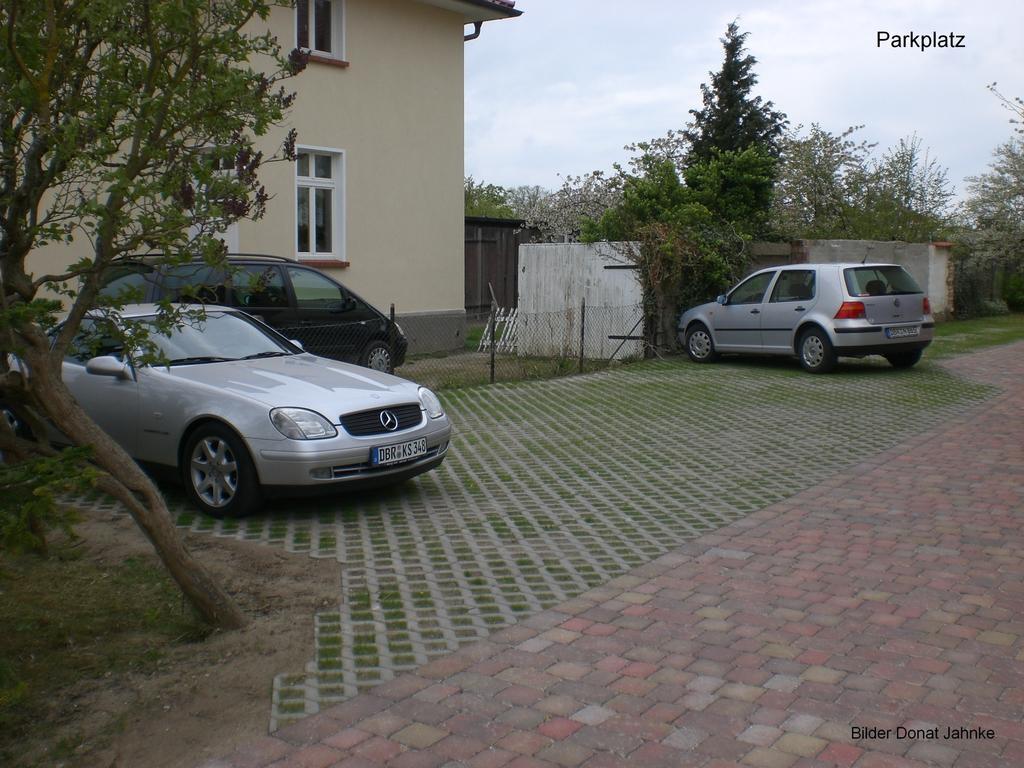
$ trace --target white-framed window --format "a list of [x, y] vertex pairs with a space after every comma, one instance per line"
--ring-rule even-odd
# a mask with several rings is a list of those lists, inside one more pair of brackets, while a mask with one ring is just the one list
[[296, 251], [299, 259], [321, 259], [344, 260], [344, 154], [342, 150], [313, 147], [298, 147], [297, 151], [296, 170]]
[[[214, 171], [225, 176], [234, 176], [236, 172], [234, 157], [231, 151], [218, 150], [212, 145], [202, 150], [206, 160]], [[236, 253], [240, 252], [239, 241], [239, 222], [236, 220], [226, 225], [218, 238], [224, 243], [228, 253]], [[193, 224], [189, 229], [189, 237], [194, 238], [198, 236], [200, 228]]]
[[296, 46], [314, 54], [344, 60], [344, 27], [345, 5], [344, 0], [296, 0]]

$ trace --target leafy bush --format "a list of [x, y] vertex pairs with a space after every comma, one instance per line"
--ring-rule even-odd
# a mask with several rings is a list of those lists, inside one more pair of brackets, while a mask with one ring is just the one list
[[644, 297], [647, 342], [653, 346], [672, 346], [675, 338], [675, 323], [679, 310], [709, 300], [741, 274], [746, 261], [744, 245], [762, 225], [770, 196], [774, 160], [760, 147], [751, 147], [741, 152], [716, 152], [710, 160], [689, 165], [681, 175], [671, 161], [652, 155], [644, 155], [633, 162], [633, 174], [620, 170], [621, 202], [604, 213], [599, 220], [584, 219], [580, 238], [585, 242], [603, 241], [635, 243], [624, 256], [637, 264]]
[[1003, 296], [1008, 310], [1016, 312], [1024, 312], [1024, 274], [1015, 274], [1008, 277], [1004, 286]]
[[989, 317], [1005, 315], [1009, 314], [1010, 310], [1006, 302], [999, 299], [994, 299], [990, 300], [983, 300], [980, 304], [977, 317]]
[[28, 691], [28, 687], [25, 681], [18, 679], [16, 671], [12, 663], [8, 660], [0, 658], [0, 712], [6, 709], [13, 709], [24, 699]]
[[989, 305], [996, 297], [995, 288], [995, 276], [997, 269], [992, 259], [983, 253], [979, 254], [964, 243], [958, 243], [954, 249], [954, 258], [951, 266], [954, 274], [954, 312], [957, 318], [962, 319], [986, 316], [992, 309]]
[[0, 461], [0, 550], [46, 554], [47, 548], [46, 535], [50, 529], [59, 529], [69, 536], [74, 536], [70, 525], [78, 519], [75, 512], [59, 503], [58, 496], [64, 493], [80, 492], [90, 487], [96, 471], [85, 464], [91, 452], [88, 448], [69, 448], [52, 457], [35, 457], [22, 461]]

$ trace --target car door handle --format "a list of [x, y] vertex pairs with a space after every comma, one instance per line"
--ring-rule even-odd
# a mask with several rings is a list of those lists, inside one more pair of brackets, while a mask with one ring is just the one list
[[803, 306], [797, 306], [794, 311], [798, 311], [803, 312], [801, 311], [806, 311], [806, 308]]
[[760, 314], [760, 310], [755, 308], [750, 311], [751, 314]]

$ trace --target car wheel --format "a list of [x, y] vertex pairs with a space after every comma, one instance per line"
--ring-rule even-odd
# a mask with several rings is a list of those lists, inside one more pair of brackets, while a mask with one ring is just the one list
[[697, 323], [690, 326], [685, 334], [685, 347], [688, 355], [692, 361], [699, 363], [706, 363], [714, 361], [719, 356], [715, 350], [713, 340], [707, 327], [701, 323]]
[[[31, 430], [15, 408], [5, 403], [0, 403], [0, 417], [4, 418], [16, 436], [23, 439], [30, 440], [34, 438]], [[0, 450], [0, 463], [5, 462], [6, 458], [3, 452]]]
[[379, 371], [392, 374], [394, 370], [392, 353], [388, 345], [381, 341], [374, 341], [369, 343], [364, 350], [360, 359], [360, 365]]
[[885, 355], [885, 359], [895, 368], [910, 368], [920, 361], [924, 350], [914, 350], [909, 352], [894, 353]]
[[31, 430], [15, 408], [4, 403], [0, 405], [0, 414], [6, 421], [16, 436], [25, 439], [32, 439], [33, 436]]
[[254, 511], [259, 505], [259, 488], [255, 468], [243, 442], [232, 430], [220, 423], [210, 422], [199, 426], [189, 437], [184, 447], [182, 473], [186, 492], [192, 502], [205, 513], [214, 517], [239, 517]]
[[805, 332], [801, 337], [798, 348], [800, 361], [804, 369], [812, 373], [827, 373], [834, 369], [837, 361], [837, 356], [833, 346], [825, 332], [817, 328], [812, 328]]

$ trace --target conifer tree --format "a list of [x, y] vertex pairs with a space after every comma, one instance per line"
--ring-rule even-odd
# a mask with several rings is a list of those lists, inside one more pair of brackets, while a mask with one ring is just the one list
[[774, 104], [750, 93], [758, 81], [753, 69], [757, 59], [744, 51], [744, 43], [749, 33], [739, 33], [736, 21], [729, 23], [725, 37], [721, 39], [725, 53], [722, 69], [717, 73], [709, 72], [711, 83], [701, 85], [703, 109], [689, 111], [694, 118], [683, 133], [690, 145], [689, 163], [711, 160], [714, 150], [739, 152], [758, 144], [773, 157], [778, 156], [778, 143], [786, 123], [786, 115], [774, 109]]

